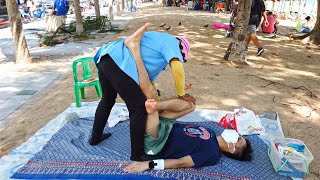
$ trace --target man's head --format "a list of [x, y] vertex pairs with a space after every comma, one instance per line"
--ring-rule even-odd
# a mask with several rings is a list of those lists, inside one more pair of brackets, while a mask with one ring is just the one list
[[180, 43], [179, 45], [183, 58], [185, 62], [188, 60], [188, 54], [190, 50], [190, 44], [188, 40], [183, 36], [177, 36], [176, 38], [178, 39]]
[[311, 19], [310, 15], [309, 17], [308, 15], [305, 19], [308, 21]]
[[227, 144], [223, 139], [221, 144], [219, 141], [219, 147], [222, 152], [226, 157], [231, 158], [236, 160], [245, 161], [250, 161], [251, 159], [252, 148], [251, 147], [250, 142], [241, 136], [239, 136], [238, 140], [235, 144], [235, 151], [233, 152], [232, 148], [229, 148]]

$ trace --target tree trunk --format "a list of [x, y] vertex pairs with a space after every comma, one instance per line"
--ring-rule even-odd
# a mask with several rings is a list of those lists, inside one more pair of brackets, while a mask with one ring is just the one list
[[120, 0], [115, 0], [116, 3], [117, 13], [116, 13], [119, 17], [120, 13], [120, 2], [119, 4]]
[[101, 16], [100, 15], [100, 11], [99, 0], [94, 0], [94, 5], [96, 18], [97, 17]]
[[126, 2], [126, 7], [128, 11], [130, 10], [129, 1], [130, 0], [125, 0]]
[[229, 11], [231, 9], [229, 8], [232, 0], [226, 0], [225, 2], [226, 4], [226, 8], [225, 6], [226, 11]]
[[304, 43], [309, 42], [313, 43], [317, 45], [320, 45], [320, 0], [318, 0], [317, 7], [317, 20], [315, 25], [314, 28], [309, 35], [309, 36], [304, 39], [303, 40]]
[[121, 13], [123, 13], [125, 8], [125, 0], [122, 0], [121, 3], [122, 4], [121, 9]]
[[108, 8], [109, 20], [114, 20], [113, 11], [113, 0], [109, 0], [109, 1], [108, 5], [109, 3]]
[[237, 21], [235, 24], [235, 29], [233, 39], [228, 48], [225, 54], [224, 59], [226, 60], [235, 61], [246, 62], [245, 56], [246, 52], [246, 47], [245, 47], [248, 25], [249, 21], [250, 11], [252, 3], [252, 0], [239, 0], [238, 4], [237, 15]]
[[78, 0], [74, 0], [74, 7], [76, 19], [76, 33], [78, 34], [82, 34], [84, 30], [83, 31], [82, 17], [80, 7], [80, 1]]
[[6, 1], [7, 7], [7, 11], [8, 11], [10, 27], [12, 32], [13, 42], [15, 53], [15, 62], [19, 64], [31, 63], [32, 61], [27, 45], [27, 44], [22, 26], [22, 22], [20, 17], [20, 13], [18, 7], [17, 1], [15, 0], [8, 0]]

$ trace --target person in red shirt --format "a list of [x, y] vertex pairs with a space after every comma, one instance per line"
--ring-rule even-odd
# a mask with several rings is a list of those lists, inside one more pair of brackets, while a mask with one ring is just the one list
[[261, 26], [262, 28], [263, 33], [276, 33], [278, 30], [279, 21], [277, 19], [275, 15], [276, 14], [273, 14], [270, 10], [267, 14], [267, 19], [269, 23], [268, 26], [263, 22]]

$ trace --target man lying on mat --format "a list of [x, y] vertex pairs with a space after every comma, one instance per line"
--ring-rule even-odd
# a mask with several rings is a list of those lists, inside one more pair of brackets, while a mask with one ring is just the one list
[[250, 160], [250, 145], [243, 137], [239, 136], [238, 140], [235, 144], [235, 148], [232, 150], [228, 146], [225, 140], [220, 136], [216, 136], [213, 130], [207, 128], [190, 125], [175, 123], [175, 119], [176, 119], [194, 110], [196, 105], [192, 102], [189, 102], [176, 98], [158, 102], [151, 98], [156, 96], [156, 92], [150, 81], [142, 60], [139, 47], [140, 41], [143, 34], [151, 24], [147, 23], [135, 33], [125, 40], [125, 44], [130, 50], [136, 62], [138, 71], [140, 88], [147, 98], [148, 99], [145, 103], [146, 110], [148, 114], [147, 119], [145, 141], [144, 149], [146, 154], [153, 155], [159, 155], [162, 159], [151, 161], [135, 162], [127, 166], [124, 171], [129, 173], [136, 172], [142, 172], [151, 169], [161, 170], [165, 169], [210, 166], [216, 164], [220, 155], [220, 151], [230, 158], [241, 160]]

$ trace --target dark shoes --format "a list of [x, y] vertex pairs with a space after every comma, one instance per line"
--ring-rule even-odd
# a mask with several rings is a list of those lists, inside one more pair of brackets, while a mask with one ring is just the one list
[[101, 138], [97, 138], [91, 137], [90, 141], [89, 139], [89, 144], [93, 146], [96, 145], [105, 140], [111, 136], [111, 133], [106, 133], [104, 134], [103, 134]]
[[260, 56], [264, 51], [265, 50], [261, 47], [259, 48], [258, 48], [257, 52], [257, 56]]

